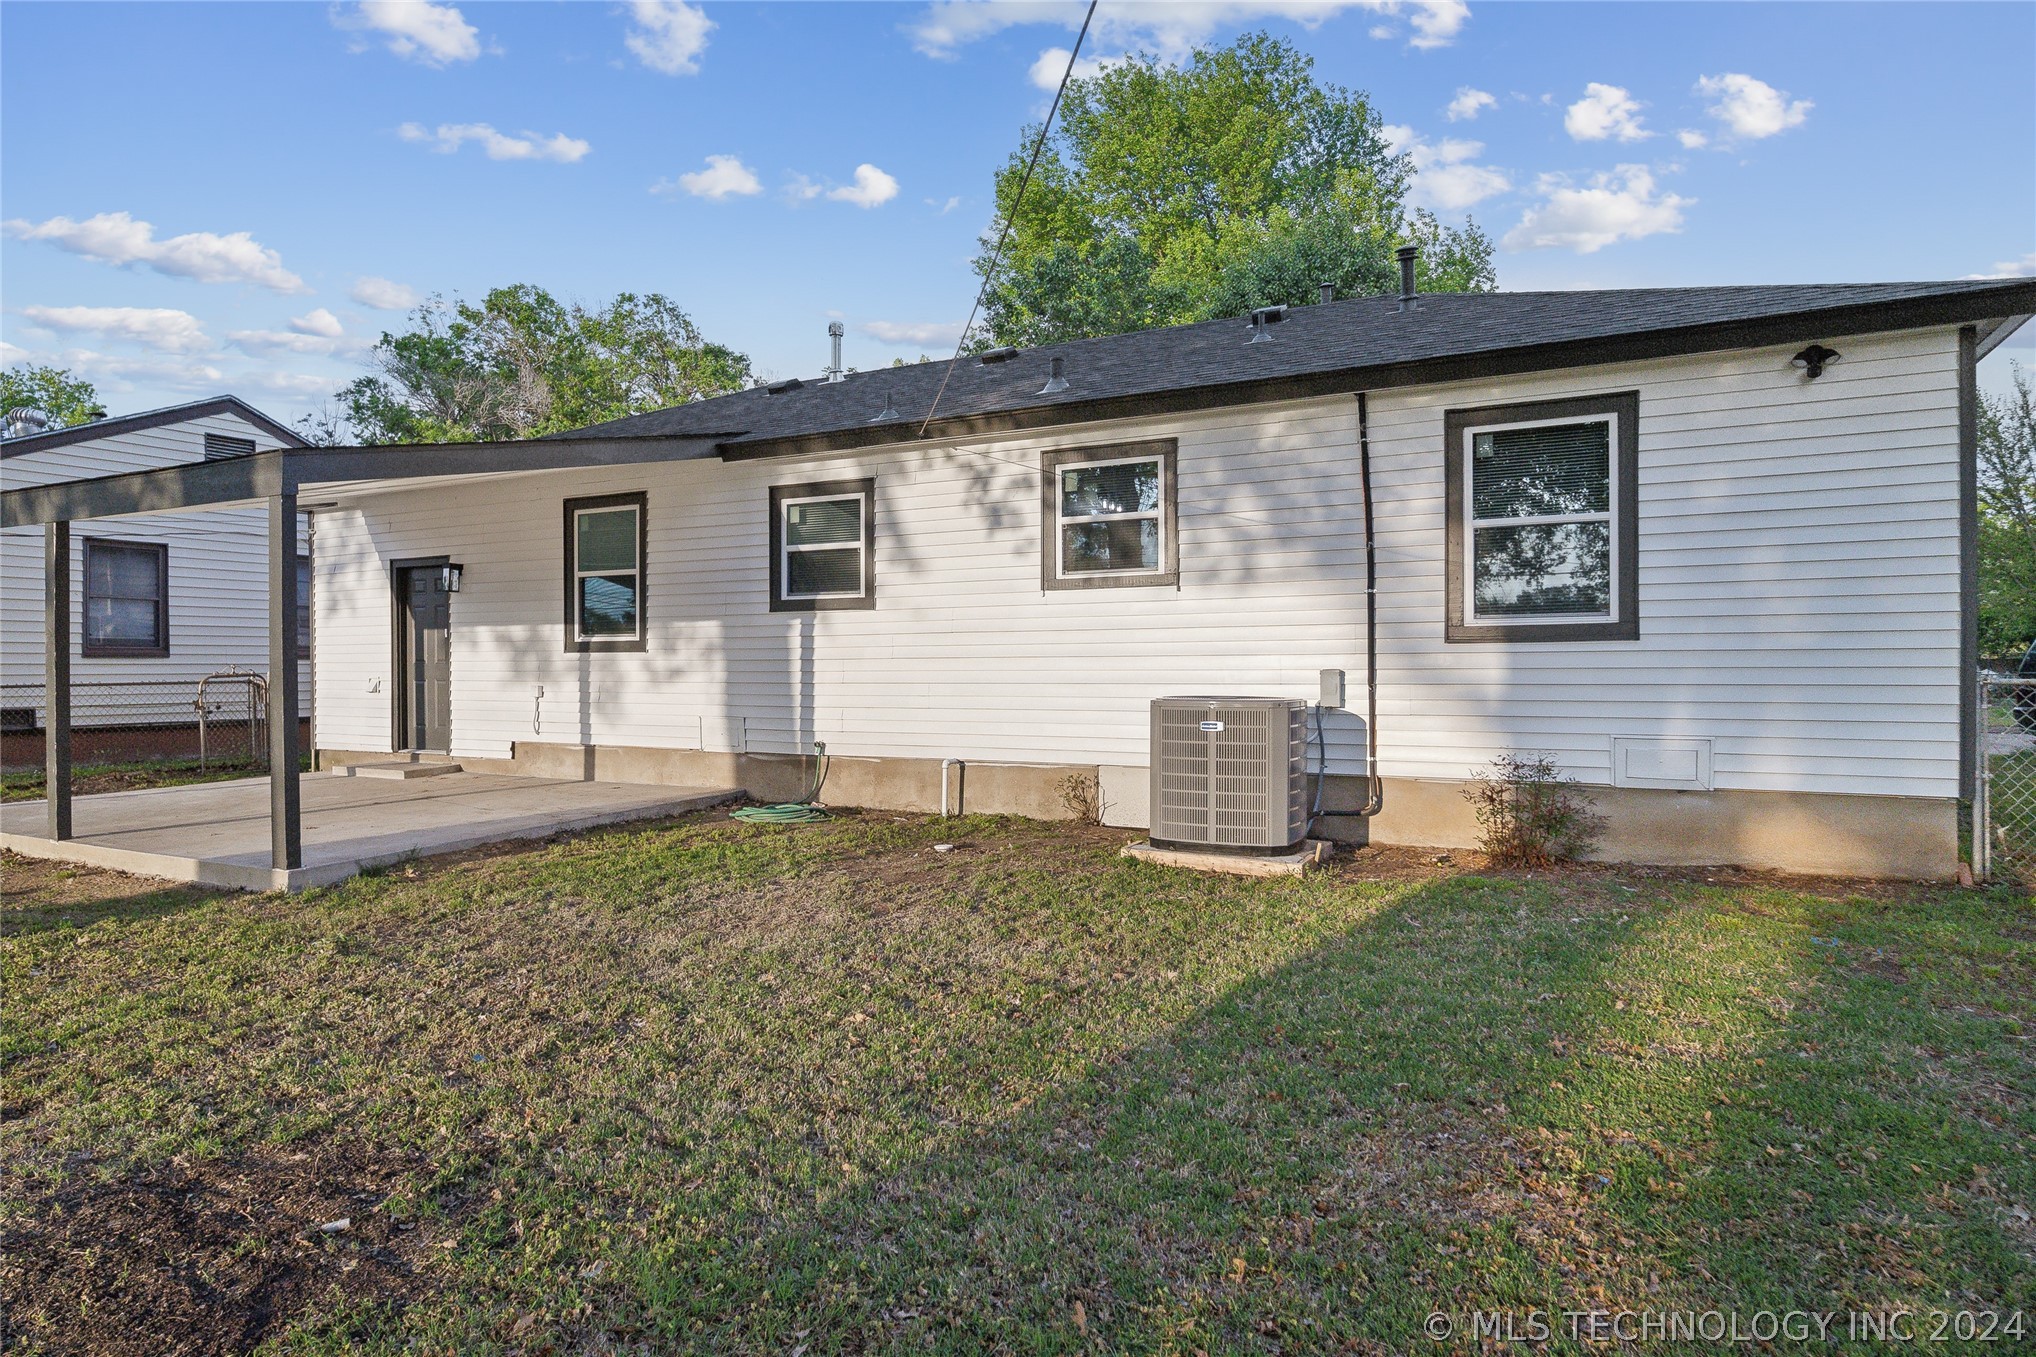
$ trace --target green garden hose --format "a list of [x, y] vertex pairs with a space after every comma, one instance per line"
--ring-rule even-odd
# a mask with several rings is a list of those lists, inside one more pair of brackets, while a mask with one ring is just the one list
[[825, 811], [809, 804], [795, 803], [784, 803], [772, 805], [744, 807], [732, 812], [732, 818], [748, 823], [775, 824], [800, 824], [826, 821], [831, 818]]
[[785, 825], [827, 822], [831, 817], [814, 803], [817, 799], [827, 771], [826, 745], [815, 741], [815, 776], [810, 789], [802, 800], [795, 802], [740, 808], [732, 813], [732, 818], [747, 823]]

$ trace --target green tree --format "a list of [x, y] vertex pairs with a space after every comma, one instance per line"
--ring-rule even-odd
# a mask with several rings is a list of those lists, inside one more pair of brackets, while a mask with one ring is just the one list
[[1017, 195], [1037, 128], [1031, 128], [995, 180], [999, 222], [1016, 210], [1005, 255], [992, 269], [993, 236], [983, 241], [975, 266], [988, 280], [985, 343], [1029, 345], [1241, 314], [1258, 305], [1313, 302], [1325, 282], [1342, 297], [1386, 292], [1398, 284], [1393, 249], [1408, 242], [1422, 245], [1421, 280], [1431, 291], [1489, 290], [1494, 284], [1490, 240], [1473, 224], [1454, 230], [1404, 206], [1413, 166], [1389, 152], [1367, 95], [1315, 81], [1312, 58], [1263, 33], [1245, 35], [1228, 47], [1199, 50], [1179, 69], [1142, 56], [1069, 83], [1060, 119], [1021, 203]]
[[559, 432], [742, 388], [751, 378], [747, 356], [706, 340], [683, 311], [663, 295], [623, 293], [598, 310], [558, 300], [540, 287], [518, 285], [490, 290], [478, 305], [434, 296], [412, 313], [402, 334], [384, 333], [372, 354], [377, 372], [354, 381], [335, 396], [355, 437], [367, 444], [500, 440]]
[[67, 370], [54, 367], [28, 365], [0, 371], [0, 413], [22, 407], [32, 407], [50, 418], [52, 428], [66, 427], [80, 423], [102, 408], [93, 383], [75, 376]]
[[2028, 372], [2017, 364], [2012, 371], [2012, 393], [1998, 396], [1981, 393], [1978, 434], [1978, 575], [1980, 648], [1988, 656], [2018, 653], [2036, 639], [2036, 405]]

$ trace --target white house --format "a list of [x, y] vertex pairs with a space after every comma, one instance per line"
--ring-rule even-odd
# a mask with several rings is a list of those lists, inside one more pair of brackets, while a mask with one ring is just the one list
[[[189, 722], [198, 680], [230, 666], [262, 673], [268, 668], [264, 513], [255, 508], [154, 514], [98, 523], [80, 533], [73, 570], [78, 655], [73, 666], [78, 725]], [[24, 433], [0, 440], [0, 482], [7, 490], [234, 458], [306, 444], [296, 433], [236, 398], [226, 396], [66, 427]], [[32, 527], [10, 527], [0, 534], [0, 700], [12, 731], [37, 727], [44, 679], [42, 533]], [[300, 694], [309, 694], [308, 646]], [[303, 576], [309, 580], [308, 539]]]
[[[1974, 363], [2036, 308], [2036, 280], [1367, 298], [1124, 336], [751, 390], [533, 443], [275, 453], [238, 480], [185, 478], [179, 504], [263, 497], [315, 511], [316, 745], [321, 767], [421, 750], [482, 770], [797, 792], [824, 741], [830, 804], [925, 809], [939, 805], [945, 761], [966, 760], [966, 809], [1054, 815], [1067, 778], [1095, 779], [1110, 823], [1144, 824], [1150, 700], [1197, 692], [1315, 699], [1323, 669], [1349, 676], [1343, 708], [1326, 714], [1326, 832], [1350, 839], [1448, 846], [1473, 841], [1464, 782], [1499, 752], [1547, 751], [1590, 788], [1609, 821], [1605, 857], [1928, 877], [1953, 871], [1972, 746]], [[155, 481], [9, 499], [8, 523], [132, 511]]]

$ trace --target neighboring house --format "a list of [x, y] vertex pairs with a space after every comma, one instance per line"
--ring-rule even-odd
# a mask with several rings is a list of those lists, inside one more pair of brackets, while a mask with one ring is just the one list
[[[229, 666], [266, 673], [266, 515], [259, 508], [158, 514], [81, 524], [74, 546], [75, 723], [82, 727], [191, 722], [198, 680]], [[291, 430], [234, 397], [226, 396], [0, 440], [0, 481], [7, 490], [229, 458], [306, 444]], [[36, 728], [44, 678], [42, 532], [31, 526], [0, 532], [0, 698], [11, 733]], [[309, 713], [307, 644], [300, 709]], [[309, 576], [308, 538], [303, 540], [304, 578]]]
[[[1499, 752], [1547, 751], [1590, 788], [1608, 820], [1604, 857], [1916, 876], [1948, 876], [1959, 857], [1958, 804], [1970, 787], [1976, 632], [1973, 554], [1977, 359], [2036, 310], [2036, 280], [1377, 297], [1295, 309], [1264, 327], [1228, 320], [889, 370], [741, 392], [530, 443], [270, 453], [246, 468], [7, 497], [8, 522], [85, 521], [144, 503], [266, 502], [316, 511], [316, 741], [321, 765], [440, 750], [479, 770], [741, 787], [771, 799], [797, 792], [817, 740], [832, 755], [824, 801], [923, 810], [940, 804], [944, 760], [966, 760], [966, 809], [1056, 815], [1069, 777], [1096, 780], [1108, 823], [1144, 824], [1150, 700], [1184, 693], [1316, 698], [1319, 670], [1345, 670], [1350, 690], [1327, 724], [1326, 831], [1341, 838], [1447, 846], [1474, 841], [1464, 783]], [[279, 780], [276, 864], [291, 865], [295, 802]], [[1366, 765], [1366, 661], [1377, 663], [1377, 769]], [[1383, 779], [1383, 810], [1359, 819], [1374, 770]], [[1376, 571], [1367, 568], [1367, 466]]]

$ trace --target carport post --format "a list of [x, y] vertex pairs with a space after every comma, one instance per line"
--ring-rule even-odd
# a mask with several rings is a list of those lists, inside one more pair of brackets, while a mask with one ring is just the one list
[[300, 812], [297, 623], [297, 495], [290, 491], [268, 498], [268, 541], [269, 659], [268, 708], [271, 797], [272, 867], [277, 870], [297, 869], [303, 865]]
[[48, 839], [61, 841], [73, 838], [71, 767], [71, 534], [68, 520], [45, 523], [45, 793]]

